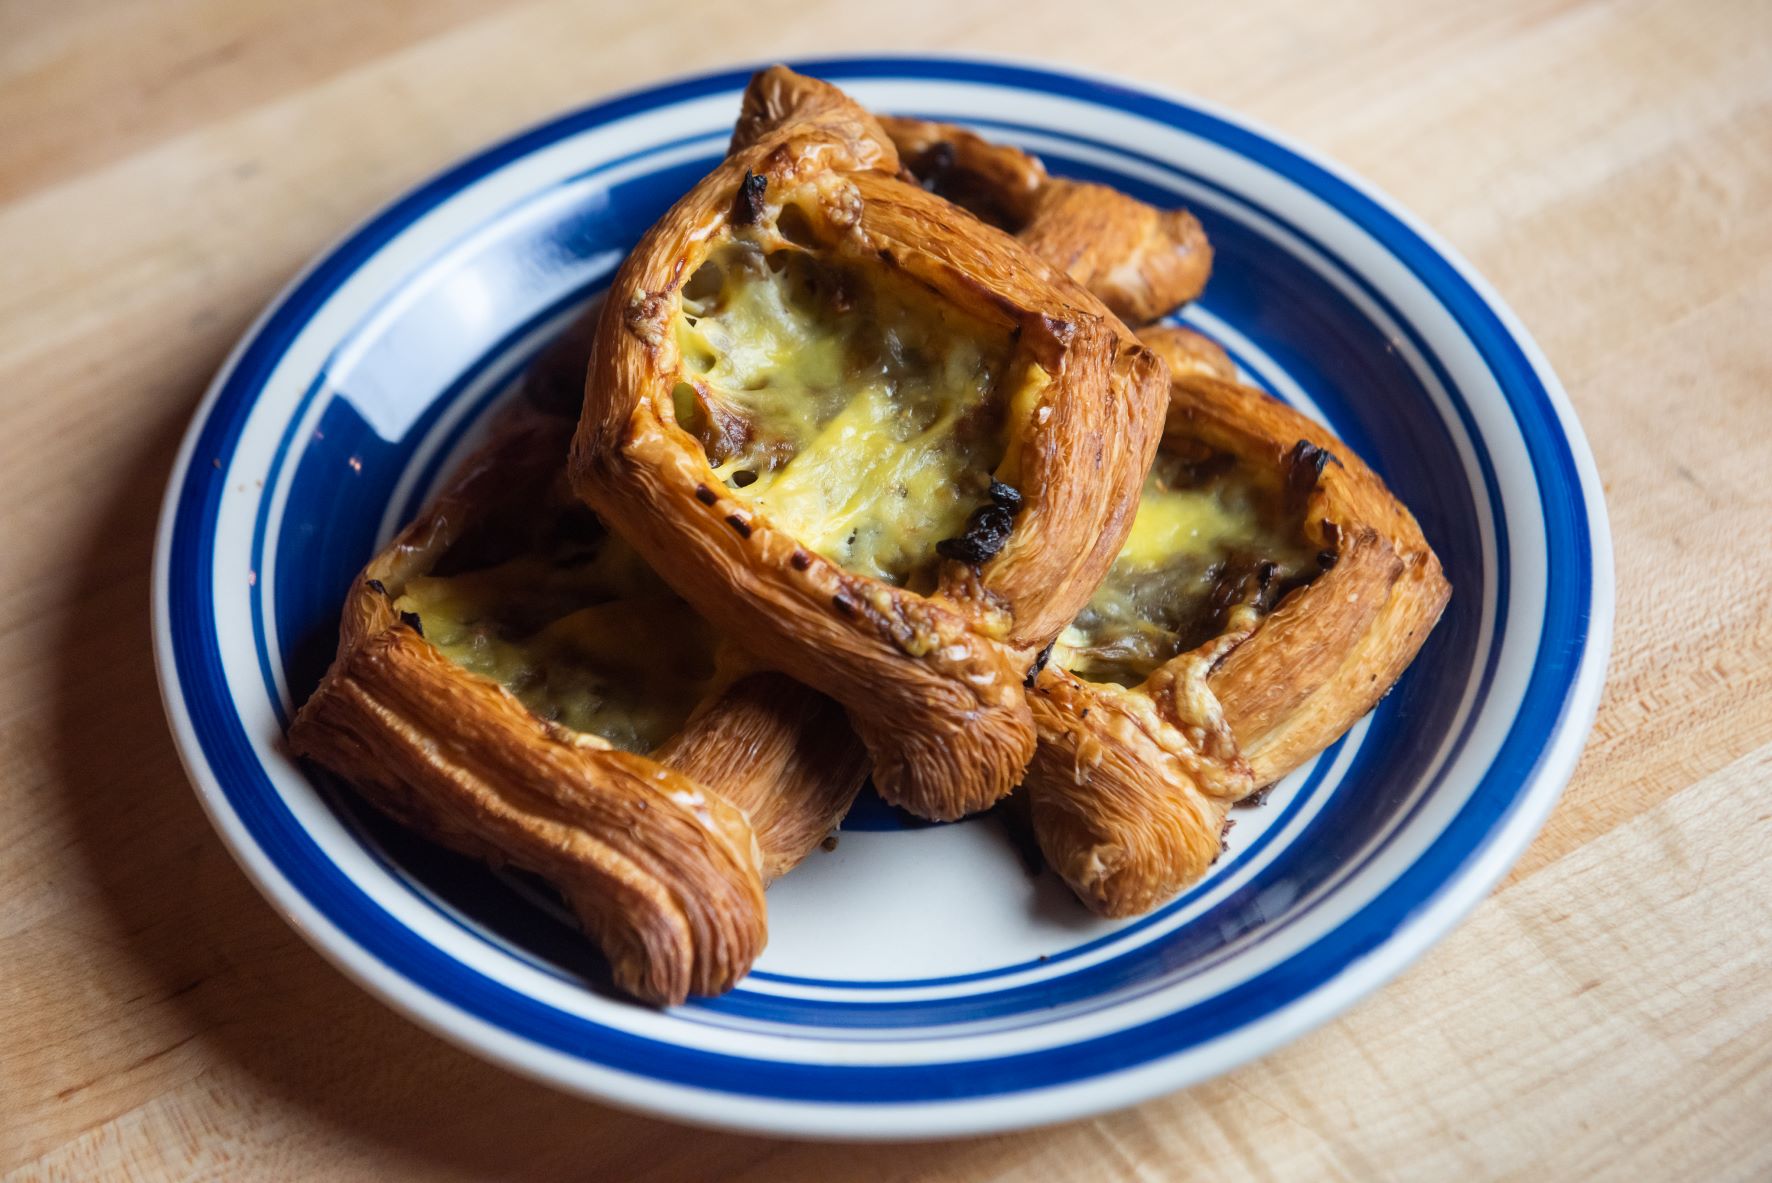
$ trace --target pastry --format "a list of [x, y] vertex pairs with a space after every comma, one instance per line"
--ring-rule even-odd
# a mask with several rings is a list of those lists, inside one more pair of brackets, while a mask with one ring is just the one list
[[1160, 431], [1166, 384], [1162, 365], [1090, 292], [1007, 236], [900, 176], [899, 154], [876, 120], [834, 88], [777, 66], [752, 79], [727, 158], [647, 232], [616, 277], [598, 329], [571, 466], [574, 487], [689, 603], [772, 665], [840, 700], [868, 749], [881, 796], [926, 817], [949, 820], [987, 807], [1014, 788], [1035, 746], [1035, 726], [1021, 685], [1033, 658], [1087, 602], [1130, 527], [1133, 501]]
[[[337, 659], [289, 729], [291, 748], [351, 781], [368, 800], [403, 823], [461, 853], [535, 872], [552, 883], [608, 958], [616, 985], [639, 999], [660, 1005], [727, 990], [749, 967], [766, 940], [763, 885], [798, 862], [836, 826], [864, 776], [863, 754], [834, 703], [777, 673], [762, 671], [722, 640], [569, 493], [563, 468], [573, 421], [529, 406], [519, 407], [435, 503], [368, 564], [347, 595]], [[575, 367], [550, 358], [537, 368], [533, 402], [557, 403], [561, 375], [583, 374], [582, 349]]]
[[1100, 298], [1118, 316], [1135, 327], [1158, 319], [1199, 295], [1210, 273], [1213, 253], [1198, 220], [1185, 209], [1160, 210], [1108, 186], [1050, 176], [1038, 159], [1012, 146], [996, 144], [955, 125], [886, 116], [880, 122], [897, 146], [903, 167], [925, 187], [1016, 236], [1032, 252], [1061, 269]]
[[1218, 855], [1228, 806], [1279, 778], [1338, 738], [1388, 691], [1426, 639], [1449, 597], [1450, 588], [1413, 518], [1369, 468], [1324, 428], [1261, 392], [1235, 381], [1231, 363], [1214, 344], [1185, 329], [1153, 328], [1140, 334], [1172, 374], [1171, 404], [1162, 447], [1146, 481], [1133, 530], [1106, 580], [1051, 651], [1029, 694], [1041, 738], [1025, 784], [1035, 833], [1048, 862], [1090, 908], [1113, 917], [1146, 912], [1200, 876]]

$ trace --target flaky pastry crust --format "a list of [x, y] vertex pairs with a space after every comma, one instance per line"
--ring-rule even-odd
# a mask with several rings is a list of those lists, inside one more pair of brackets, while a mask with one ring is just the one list
[[1113, 917], [1148, 911], [1203, 874], [1220, 851], [1226, 811], [1233, 803], [1284, 775], [1337, 739], [1390, 689], [1424, 642], [1450, 596], [1450, 587], [1414, 519], [1367, 466], [1324, 428], [1263, 393], [1234, 381], [1234, 368], [1214, 344], [1186, 329], [1154, 328], [1140, 334], [1174, 374], [1164, 449], [1209, 450], [1276, 473], [1304, 497], [1303, 532], [1329, 566], [1266, 612], [1249, 603], [1228, 611], [1220, 635], [1164, 664], [1136, 687], [1086, 681], [1054, 665], [1041, 670], [1029, 695], [1041, 740], [1026, 783], [1035, 831], [1048, 861], [1090, 908]]
[[897, 147], [903, 167], [924, 186], [1014, 235], [1032, 252], [1061, 269], [1092, 292], [1128, 324], [1136, 326], [1156, 320], [1201, 294], [1210, 273], [1213, 252], [1197, 219], [1184, 209], [1160, 210], [1108, 186], [1051, 176], [1037, 158], [1009, 145], [994, 143], [956, 125], [897, 117], [882, 117], [881, 123]]
[[[762, 659], [841, 701], [871, 754], [875, 782], [884, 798], [930, 818], [950, 819], [985, 808], [1014, 788], [1034, 748], [1034, 727], [1021, 683], [1032, 660], [1086, 601], [1130, 528], [1132, 505], [1160, 429], [1165, 382], [1161, 365], [1096, 297], [1012, 239], [901, 177], [897, 151], [876, 120], [834, 88], [777, 66], [752, 79], [727, 159], [650, 229], [617, 275], [597, 335], [571, 467], [575, 488], [677, 591], [726, 634], [751, 646]], [[673, 328], [684, 314], [684, 289], [720, 244], [741, 236], [761, 252], [805, 252], [928, 294], [923, 298], [1009, 341], [1006, 372], [1047, 379], [1026, 401], [1005, 406], [1007, 443], [998, 478], [1018, 507], [1002, 549], [972, 560], [941, 559], [931, 588], [920, 591], [847, 569], [815, 549], [714, 473], [709, 453], [719, 442], [679, 421], [676, 397], [693, 385]], [[722, 438], [745, 438], [742, 421]]]
[[[642, 755], [537, 716], [506, 688], [457, 664], [424, 638], [422, 620], [396, 607], [410, 582], [431, 572], [451, 548], [482, 526], [501, 534], [503, 519], [541, 513], [564, 492], [563, 466], [573, 420], [520, 408], [441, 496], [364, 569], [346, 598], [337, 659], [289, 729], [291, 749], [348, 779], [372, 804], [413, 829], [461, 853], [537, 873], [555, 886], [608, 959], [616, 985], [642, 1001], [663, 1005], [727, 990], [745, 973], [766, 942], [763, 886], [803, 858], [841, 819], [865, 775], [863, 755], [835, 703], [778, 674], [756, 670], [747, 661], [730, 669], [683, 726], [658, 749]], [[542, 402], [557, 385], [553, 356], [540, 365]]]

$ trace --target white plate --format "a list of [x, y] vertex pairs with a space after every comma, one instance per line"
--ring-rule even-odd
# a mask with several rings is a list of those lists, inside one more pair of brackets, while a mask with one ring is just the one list
[[875, 109], [960, 121], [1039, 152], [1055, 172], [1103, 179], [1159, 204], [1186, 204], [1202, 218], [1218, 254], [1212, 285], [1185, 317], [1229, 346], [1248, 376], [1332, 425], [1412, 506], [1456, 588], [1450, 608], [1415, 665], [1375, 713], [1255, 809], [1239, 810], [1230, 852], [1204, 881], [1152, 916], [1121, 923], [1088, 917], [1051, 878], [1030, 879], [992, 822], [913, 827], [874, 801], [859, 806], [834, 853], [819, 854], [769, 892], [771, 943], [756, 969], [731, 995], [657, 1012], [612, 997], [593, 954], [543, 892], [407, 837], [284, 755], [282, 725], [329, 659], [343, 590], [362, 563], [421, 504], [529, 357], [602, 285], [635, 237], [721, 154], [747, 71], [697, 77], [603, 102], [492, 147], [404, 197], [319, 260], [266, 312], [222, 371], [187, 435], [161, 522], [155, 586], [156, 637], [166, 709], [192, 778], [220, 833], [266, 896], [328, 957], [404, 1013], [475, 1052], [567, 1090], [696, 1123], [824, 1137], [925, 1137], [1040, 1124], [1124, 1105], [1225, 1071], [1324, 1021], [1396, 973], [1480, 899], [1531, 839], [1573, 767], [1599, 698], [1612, 614], [1611, 558], [1598, 482], [1568, 403], [1536, 347], [1472, 269], [1370, 187], [1230, 115], [1097, 79], [998, 62], [905, 58], [805, 63]]

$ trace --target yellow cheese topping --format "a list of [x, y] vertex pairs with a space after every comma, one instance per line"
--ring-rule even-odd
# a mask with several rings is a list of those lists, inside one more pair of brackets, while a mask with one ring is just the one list
[[1147, 476], [1132, 529], [1116, 561], [1129, 572], [1152, 571], [1170, 566], [1185, 556], [1207, 554], [1233, 546], [1260, 544], [1261, 528], [1253, 507], [1246, 499], [1238, 498], [1228, 505], [1222, 485], [1180, 489], [1166, 487]]
[[1084, 680], [1136, 686], [1164, 663], [1211, 638], [1224, 605], [1213, 599], [1224, 581], [1250, 576], [1263, 561], [1275, 564], [1270, 584], [1282, 590], [1306, 581], [1318, 572], [1317, 550], [1302, 533], [1300, 515], [1286, 512], [1277, 473], [1264, 481], [1246, 466], [1223, 457], [1191, 466], [1167, 453], [1161, 453], [1146, 480], [1132, 530], [1106, 580], [1053, 648], [1052, 661]]
[[[720, 479], [807, 546], [851, 571], [898, 584], [917, 584], [934, 570], [936, 542], [962, 534], [969, 514], [983, 502], [1006, 448], [1004, 375], [1010, 352], [1008, 336], [880, 268], [865, 272], [786, 245], [768, 254], [747, 240], [723, 243], [686, 287], [676, 333], [684, 367], [678, 418], [701, 436]], [[1045, 376], [1029, 370], [1014, 385], [1038, 387]]]
[[536, 715], [634, 752], [650, 751], [679, 729], [712, 681], [714, 636], [702, 620], [668, 590], [630, 548], [597, 530], [549, 530], [545, 522], [535, 546], [524, 554], [470, 572], [410, 579], [394, 607], [418, 616], [425, 639], [462, 668], [500, 683]]

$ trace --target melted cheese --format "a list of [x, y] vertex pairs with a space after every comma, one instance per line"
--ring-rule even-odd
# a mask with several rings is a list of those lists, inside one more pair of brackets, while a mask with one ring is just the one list
[[[687, 290], [676, 337], [711, 461], [723, 482], [810, 548], [856, 573], [898, 584], [914, 583], [934, 566], [936, 542], [963, 534], [968, 515], [982, 503], [1006, 450], [1004, 376], [1010, 349], [1008, 336], [958, 312], [926, 291], [909, 292], [902, 280], [832, 266], [790, 247], [767, 256], [748, 242], [721, 245]], [[1038, 390], [1045, 376], [1029, 369], [1012, 385]]]
[[1132, 530], [1106, 580], [1054, 647], [1052, 661], [1085, 680], [1135, 686], [1166, 662], [1210, 638], [1217, 613], [1213, 593], [1228, 569], [1251, 569], [1262, 561], [1275, 563], [1274, 578], [1281, 588], [1308, 580], [1317, 570], [1316, 550], [1303, 535], [1297, 516], [1285, 513], [1278, 484], [1263, 484], [1241, 463], [1203, 481], [1190, 481], [1185, 465], [1163, 453], [1147, 477]]
[[394, 607], [418, 615], [425, 639], [457, 665], [501, 684], [538, 716], [636, 753], [650, 751], [679, 729], [714, 677], [713, 638], [706, 625], [664, 586], [629, 548], [607, 537], [592, 550], [558, 539], [544, 540], [536, 551], [465, 574], [410, 579]]
[[1261, 534], [1259, 522], [1247, 501], [1227, 505], [1221, 488], [1178, 489], [1164, 488], [1147, 478], [1132, 529], [1116, 561], [1129, 571], [1155, 571], [1188, 557], [1210, 556], [1215, 552], [1243, 544], [1259, 544]]

